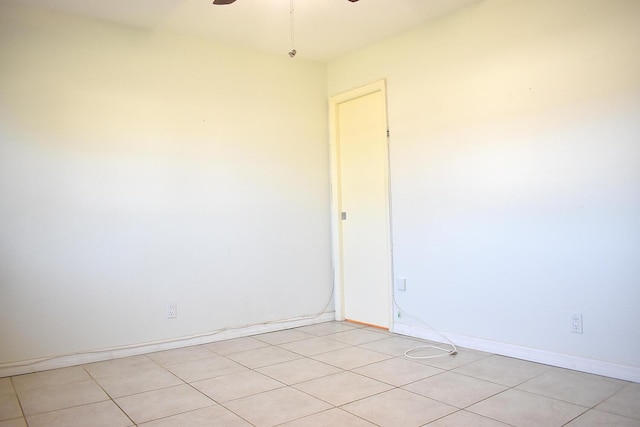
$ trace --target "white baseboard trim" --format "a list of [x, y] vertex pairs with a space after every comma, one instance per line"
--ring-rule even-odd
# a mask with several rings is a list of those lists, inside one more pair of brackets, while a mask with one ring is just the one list
[[105, 349], [39, 359], [0, 364], [0, 378], [61, 368], [137, 355], [191, 346], [211, 343], [224, 340], [243, 337], [321, 323], [335, 320], [335, 312], [328, 312], [316, 317], [268, 322], [235, 328], [230, 328], [219, 331], [214, 331], [196, 336], [180, 338], [159, 342], [145, 343], [113, 349]]
[[[640, 383], [640, 368], [568, 355], [520, 346], [460, 335], [447, 333], [443, 334], [457, 346], [544, 364], [608, 377]], [[438, 342], [442, 342], [443, 338], [439, 333], [419, 327], [398, 323], [394, 323], [392, 332], [404, 335]]]

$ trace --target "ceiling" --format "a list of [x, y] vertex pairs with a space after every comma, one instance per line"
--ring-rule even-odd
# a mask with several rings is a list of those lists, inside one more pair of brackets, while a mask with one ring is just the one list
[[[230, 45], [286, 55], [291, 48], [290, 13], [290, 0], [238, 0], [232, 5], [212, 5], [212, 0], [12, 0], [21, 3], [143, 28], [151, 31], [168, 30], [190, 35], [203, 36]], [[326, 62], [333, 60], [358, 49], [404, 32], [428, 21], [443, 16], [481, 0], [363, 0], [353, 3], [346, 0], [294, 0], [294, 29], [297, 58]]]

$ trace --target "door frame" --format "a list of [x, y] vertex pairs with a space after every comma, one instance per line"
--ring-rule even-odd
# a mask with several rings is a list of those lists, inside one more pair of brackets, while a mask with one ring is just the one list
[[[340, 163], [338, 145], [338, 105], [351, 100], [377, 92], [381, 92], [383, 105], [386, 129], [388, 129], [388, 118], [386, 92], [386, 80], [383, 79], [331, 96], [329, 102], [330, 167], [331, 211], [331, 237], [334, 290], [334, 303], [336, 320], [341, 321], [345, 320], [344, 283], [343, 276], [341, 200]], [[388, 301], [389, 331], [393, 330], [394, 321], [393, 312], [393, 269], [392, 250], [393, 246], [391, 228], [391, 210], [389, 154], [389, 139], [387, 130], [387, 140], [385, 168], [385, 177], [386, 183], [385, 200], [387, 223], [387, 229], [389, 246], [387, 252], [387, 260], [389, 275], [387, 279]]]

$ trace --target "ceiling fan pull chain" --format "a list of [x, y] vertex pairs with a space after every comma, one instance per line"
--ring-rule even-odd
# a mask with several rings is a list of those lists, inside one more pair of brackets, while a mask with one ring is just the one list
[[295, 44], [294, 23], [294, 0], [290, 0], [290, 33], [291, 45], [291, 49], [288, 54], [292, 59], [296, 54], [297, 52], [295, 48]]

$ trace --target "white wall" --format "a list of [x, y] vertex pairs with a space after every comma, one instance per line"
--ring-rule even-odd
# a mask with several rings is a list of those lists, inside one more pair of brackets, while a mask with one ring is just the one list
[[[35, 10], [0, 5], [0, 287], [0, 364], [187, 336], [225, 328], [313, 314], [321, 311], [331, 293], [326, 96], [326, 65], [226, 48], [203, 40], [155, 33]], [[165, 303], [178, 302], [178, 319], [166, 320]]]
[[[572, 357], [619, 367], [625, 376], [640, 379], [640, 132], [640, 2], [633, 0], [553, 0], [535, 1], [489, 0], [329, 64], [329, 95], [382, 78], [387, 78], [388, 96], [395, 275], [407, 277], [407, 291], [395, 293], [400, 305], [444, 332], [470, 343], [494, 343], [492, 349], [518, 349], [544, 355]], [[419, 331], [422, 323], [406, 315], [396, 321], [397, 330]], [[570, 314], [583, 313], [584, 335], [570, 334]]]

